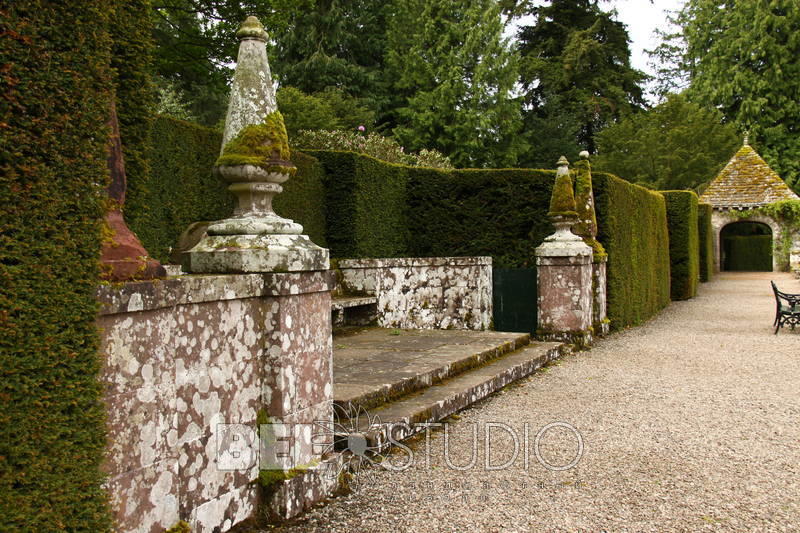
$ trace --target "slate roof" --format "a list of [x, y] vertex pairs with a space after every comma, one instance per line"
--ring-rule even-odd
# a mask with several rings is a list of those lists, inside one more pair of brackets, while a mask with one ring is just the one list
[[701, 202], [708, 203], [717, 208], [750, 208], [764, 205], [786, 199], [800, 199], [768, 165], [750, 145], [745, 142], [723, 169], [717, 177], [713, 180], [700, 198]]

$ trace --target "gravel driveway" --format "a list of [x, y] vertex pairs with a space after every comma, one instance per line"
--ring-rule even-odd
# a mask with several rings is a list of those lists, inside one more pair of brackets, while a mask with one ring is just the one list
[[[315, 531], [367, 532], [482, 531], [689, 531], [706, 530], [783, 531], [800, 530], [800, 330], [773, 335], [770, 326], [775, 310], [768, 279], [776, 279], [783, 291], [800, 293], [800, 282], [785, 274], [725, 274], [702, 286], [695, 300], [674, 303], [648, 324], [600, 340], [591, 351], [570, 356], [448, 420], [449, 455], [444, 455], [444, 431], [431, 432], [427, 454], [425, 438], [413, 442], [414, 465], [402, 472], [388, 471], [379, 466], [364, 472], [360, 488], [279, 529], [286, 532]], [[510, 467], [494, 470], [486, 469], [487, 449], [491, 468], [511, 459], [516, 439], [521, 453]], [[578, 464], [567, 471], [545, 468], [566, 466], [579, 454], [579, 439], [569, 426], [576, 428], [584, 445]], [[399, 449], [389, 460], [397, 464], [408, 460], [408, 452]], [[508, 430], [486, 425], [493, 422], [507, 424]], [[543, 430], [552, 421], [569, 424]], [[527, 462], [524, 456], [526, 426], [528, 431]], [[479, 436], [477, 446], [473, 445], [473, 431]], [[477, 462], [469, 468], [475, 449]]]

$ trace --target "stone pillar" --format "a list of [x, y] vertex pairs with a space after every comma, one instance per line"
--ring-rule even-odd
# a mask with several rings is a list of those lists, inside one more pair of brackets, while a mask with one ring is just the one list
[[557, 230], [536, 249], [538, 297], [538, 335], [545, 340], [556, 340], [582, 346], [590, 344], [592, 339], [593, 305], [592, 282], [592, 249], [578, 236], [571, 232], [571, 228], [577, 221], [572, 183], [566, 158], [562, 157], [558, 163], [558, 170], [549, 213]]
[[107, 161], [111, 177], [108, 190], [110, 209], [105, 215], [104, 222], [110, 234], [103, 242], [101, 254], [101, 278], [114, 282], [152, 279], [166, 276], [166, 272], [159, 262], [151, 258], [136, 235], [128, 228], [123, 213], [126, 195], [127, 181], [115, 100], [112, 98], [109, 123], [111, 134]]
[[258, 19], [249, 16], [237, 33], [241, 41], [229, 104], [221, 153], [214, 171], [229, 184], [229, 190], [237, 196], [237, 206], [230, 218], [210, 224], [204, 237], [184, 255], [184, 270], [193, 273], [265, 273], [266, 295], [272, 299], [263, 321], [265, 344], [262, 365], [264, 383], [259, 414], [261, 483], [264, 500], [262, 508], [286, 519], [328, 495], [329, 485], [316, 473], [323, 461], [326, 447], [312, 445], [312, 435], [332, 426], [333, 401], [330, 291], [334, 288], [329, 275], [329, 251], [317, 246], [304, 234], [302, 225], [276, 215], [272, 207], [272, 198], [282, 192], [282, 186], [296, 171], [291, 162], [285, 126], [277, 108], [266, 50], [267, 35]]
[[586, 244], [592, 248], [593, 254], [592, 268], [593, 318], [593, 329], [595, 334], [604, 335], [608, 333], [610, 324], [607, 318], [607, 300], [606, 296], [607, 286], [606, 264], [608, 257], [602, 245], [597, 239], [597, 227], [591, 170], [588, 151], [582, 151], [575, 169], [576, 180], [575, 189], [576, 210], [578, 214], [578, 221], [573, 230], [575, 234], [581, 237]]

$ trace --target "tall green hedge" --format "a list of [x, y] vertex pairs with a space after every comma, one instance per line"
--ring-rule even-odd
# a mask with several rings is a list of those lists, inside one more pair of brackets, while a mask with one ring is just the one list
[[7, 1], [0, 10], [0, 247], [0, 522], [2, 531], [107, 531], [112, 528], [100, 468], [106, 446], [101, 386], [97, 378], [100, 366], [95, 318], [98, 309], [94, 294], [98, 280], [104, 188], [108, 179], [107, 152], [111, 78], [109, 67], [111, 42], [107, 30], [111, 2], [86, 0], [78, 8], [71, 2]]
[[670, 303], [670, 283], [669, 240], [664, 197], [658, 193], [627, 182], [610, 174], [593, 173], [593, 177], [598, 227], [598, 238], [608, 254], [608, 315], [613, 330], [641, 324]]
[[698, 283], [700, 278], [700, 256], [698, 228], [698, 196], [692, 191], [665, 191], [661, 193], [665, 199], [669, 232], [669, 254], [671, 269], [671, 300], [683, 300], [692, 298], [696, 295]]
[[714, 254], [712, 219], [713, 208], [710, 204], [702, 203], [698, 203], [698, 225], [700, 282], [709, 282], [713, 276], [715, 259]]
[[333, 257], [393, 257], [407, 255], [409, 238], [406, 205], [409, 167], [383, 162], [369, 156], [337, 151], [305, 151], [322, 162], [325, 174], [327, 215], [326, 219], [327, 243]]
[[127, 204], [129, 209], [143, 211], [147, 209], [146, 197], [138, 189], [149, 180], [150, 168], [147, 151], [150, 145], [155, 99], [155, 92], [151, 74], [152, 53], [154, 48], [151, 0], [124, 0], [125, 8], [113, 10], [110, 31], [112, 42], [112, 53], [111, 60], [120, 133], [127, 177]]
[[457, 170], [445, 171], [421, 168], [409, 168], [410, 180], [408, 197], [409, 229], [412, 236], [408, 248], [411, 256], [470, 256], [479, 255], [492, 256], [495, 267], [535, 267], [535, 249], [554, 229], [547, 214], [556, 172], [547, 170]]
[[[158, 117], [153, 124], [152, 141], [148, 153], [151, 170], [150, 174], [129, 175], [129, 198], [125, 213], [129, 226], [139, 237], [151, 255], [166, 263], [169, 259], [169, 249], [175, 246], [181, 233], [193, 222], [218, 220], [231, 215], [235, 201], [224, 182], [211, 172], [219, 153], [223, 136], [218, 131], [187, 122], [166, 117]], [[322, 167], [316, 159], [298, 152], [292, 152], [292, 160], [299, 170], [298, 174], [283, 185], [285, 191], [276, 197], [274, 207], [278, 214], [301, 223], [313, 242], [325, 247], [325, 205]]]

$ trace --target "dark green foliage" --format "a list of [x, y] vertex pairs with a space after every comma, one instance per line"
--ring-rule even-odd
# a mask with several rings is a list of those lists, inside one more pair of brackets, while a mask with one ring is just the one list
[[[171, 118], [159, 117], [154, 122], [149, 158], [152, 171], [152, 178], [144, 183], [136, 183], [129, 179], [129, 185], [134, 185], [137, 192], [136, 201], [131, 197], [125, 213], [129, 226], [139, 237], [151, 256], [168, 263], [171, 248], [177, 243], [178, 236], [191, 223], [204, 220], [211, 221], [230, 216], [235, 201], [221, 179], [213, 175], [211, 170], [219, 153], [222, 140], [221, 133], [197, 125]], [[147, 210], [133, 209], [140, 205], [147, 205]]]
[[430, 169], [410, 169], [409, 200], [410, 233], [413, 237], [409, 246], [410, 256], [492, 256], [495, 267], [535, 267], [535, 249], [554, 229], [547, 214], [554, 181], [554, 171], [518, 169], [500, 170], [463, 170], [441, 171]]
[[725, 271], [772, 271], [773, 267], [772, 260], [773, 239], [771, 235], [734, 235], [723, 238], [723, 245], [725, 256]]
[[598, 238], [608, 254], [608, 315], [613, 330], [641, 324], [670, 303], [670, 281], [669, 244], [665, 202], [662, 195], [627, 182], [610, 174], [593, 173], [593, 179], [598, 227]]
[[327, 235], [327, 243], [333, 257], [393, 257], [406, 255], [408, 238], [406, 212], [406, 192], [409, 167], [383, 162], [368, 156], [348, 152], [326, 151], [306, 151], [322, 163], [326, 176]]
[[[594, 135], [607, 125], [644, 105], [641, 84], [645, 75], [631, 67], [628, 33], [624, 25], [615, 19], [613, 12], [606, 12], [600, 9], [596, 0], [555, 0], [544, 5], [537, 3], [525, 3], [521, 13], [533, 17], [533, 24], [520, 27], [518, 34], [518, 47], [522, 58], [520, 64], [520, 78], [524, 93], [525, 113], [524, 120], [530, 148], [520, 161], [526, 164], [541, 161], [541, 154], [549, 152], [548, 158], [572, 154], [575, 144], [594, 153]], [[557, 138], [564, 143], [560, 152], [554, 152], [553, 140]], [[541, 127], [551, 130], [556, 123], [555, 135], [541, 135]], [[561, 138], [565, 130], [575, 135], [572, 139]]]
[[312, 156], [292, 150], [291, 161], [297, 168], [297, 172], [293, 177], [283, 184], [284, 191], [273, 199], [273, 206], [276, 213], [280, 216], [291, 219], [303, 225], [304, 234], [308, 235], [315, 244], [323, 247], [327, 247], [326, 233], [325, 172], [320, 162]]
[[328, 243], [333, 257], [453, 256], [492, 255], [499, 266], [535, 266], [534, 249], [554, 229], [546, 215], [553, 186], [554, 172], [533, 170], [445, 170], [389, 164], [369, 157], [348, 152], [308, 151], [323, 163], [327, 175]]
[[[235, 201], [222, 179], [212, 174], [212, 170], [221, 146], [222, 134], [214, 130], [168, 117], [158, 117], [154, 124], [152, 145], [149, 152], [153, 176], [145, 185], [137, 184], [140, 191], [139, 205], [149, 205], [147, 211], [126, 209], [126, 219], [153, 257], [165, 262], [169, 260], [169, 251], [176, 243], [181, 233], [193, 222], [218, 220], [231, 215]], [[317, 160], [294, 151], [290, 160], [298, 167], [298, 173], [282, 185], [285, 191], [275, 198], [274, 206], [277, 213], [303, 224], [306, 233], [316, 244], [325, 245], [324, 195], [322, 183], [323, 173]]]
[[671, 274], [671, 300], [683, 300], [692, 298], [696, 295], [700, 272], [700, 258], [698, 228], [698, 197], [693, 191], [665, 191], [661, 193], [665, 199], [669, 232], [669, 254]]
[[361, 125], [371, 131], [375, 120], [374, 112], [365, 107], [360, 99], [351, 97], [339, 90], [333, 88], [311, 95], [293, 87], [283, 87], [277, 90], [276, 96], [278, 107], [283, 115], [290, 142], [300, 130], [343, 130], [354, 131]]
[[0, 11], [0, 207], [0, 420], [0, 529], [11, 532], [54, 531], [110, 531], [111, 525], [100, 467], [106, 445], [102, 388], [97, 378], [101, 366], [95, 320], [98, 309], [94, 294], [98, 280], [104, 191], [108, 179], [107, 156], [109, 129], [111, 74], [109, 68], [111, 43], [106, 30], [113, 3], [87, 0], [77, 8], [72, 2], [6, 1]]
[[125, 8], [116, 10], [109, 28], [113, 42], [111, 64], [115, 74], [116, 109], [118, 114], [121, 139], [128, 182], [127, 193], [129, 197], [129, 209], [141, 211], [148, 209], [146, 204], [136, 204], [140, 196], [137, 186], [148, 182], [150, 170], [146, 152], [149, 147], [155, 101], [155, 90], [151, 77], [151, 67], [153, 51], [151, 9], [150, 0], [129, 0], [124, 2]]
[[632, 115], [603, 130], [596, 137], [599, 155], [593, 160], [596, 169], [623, 176], [632, 182], [654, 189], [696, 189], [714, 178], [741, 144], [741, 137], [733, 125], [722, 123], [723, 117], [717, 110], [704, 108], [689, 102], [681, 95], [670, 95], [666, 101], [648, 111]]
[[715, 260], [714, 253], [712, 218], [713, 208], [710, 204], [702, 203], [698, 203], [698, 225], [700, 282], [709, 282], [713, 276]]
[[411, 151], [433, 148], [448, 156], [456, 167], [469, 168], [488, 167], [501, 168], [514, 166], [523, 144], [519, 133], [521, 128], [520, 103], [514, 94], [518, 76], [517, 54], [503, 34], [505, 25], [498, 3], [494, 0], [407, 0], [392, 3], [388, 25], [385, 81], [391, 89], [391, 110], [386, 119], [399, 143]]

